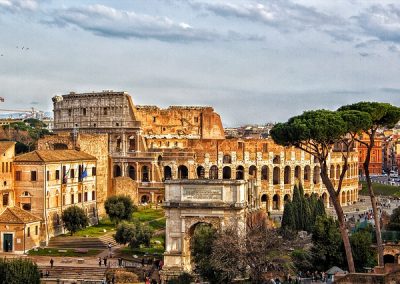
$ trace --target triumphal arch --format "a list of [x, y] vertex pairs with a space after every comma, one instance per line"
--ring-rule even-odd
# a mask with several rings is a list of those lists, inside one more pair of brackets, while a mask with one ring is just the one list
[[251, 217], [256, 215], [255, 212], [264, 212], [260, 208], [257, 197], [259, 194], [257, 185], [251, 181], [235, 180], [212, 180], [205, 179], [201, 180], [171, 180], [166, 182], [165, 187], [165, 201], [163, 205], [165, 210], [166, 222], [166, 250], [164, 254], [164, 264], [162, 275], [164, 280], [174, 277], [184, 272], [192, 272], [192, 263], [190, 253], [190, 241], [195, 228], [198, 224], [205, 223], [210, 225], [218, 230], [228, 226], [235, 225], [241, 232], [245, 232], [246, 228]]

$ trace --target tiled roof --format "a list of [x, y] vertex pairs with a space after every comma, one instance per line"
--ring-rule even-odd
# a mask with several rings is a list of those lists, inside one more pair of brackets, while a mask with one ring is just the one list
[[1, 155], [7, 150], [15, 144], [16, 144], [16, 142], [10, 141], [0, 141], [0, 155]]
[[7, 207], [0, 215], [0, 223], [19, 224], [26, 224], [41, 221], [41, 218], [38, 217], [34, 215], [29, 212], [22, 209], [18, 207]]
[[95, 160], [97, 159], [93, 156], [81, 151], [71, 150], [36, 150], [31, 152], [17, 156], [15, 158], [15, 162], [61, 162], [70, 161], [91, 160]]

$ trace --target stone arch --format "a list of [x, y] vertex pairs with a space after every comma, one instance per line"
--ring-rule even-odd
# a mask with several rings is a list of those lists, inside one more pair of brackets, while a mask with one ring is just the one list
[[114, 165], [114, 177], [120, 177], [122, 173], [121, 171], [121, 167], [118, 165]]
[[314, 168], [313, 175], [313, 183], [315, 184], [319, 184], [320, 182], [320, 168], [319, 166], [315, 166]]
[[342, 205], [344, 205], [346, 202], [346, 194], [347, 193], [343, 192], [341, 194], [342, 201]]
[[281, 160], [280, 155], [275, 155], [273, 160], [273, 164], [280, 164]]
[[301, 168], [300, 166], [296, 166], [295, 169], [295, 178], [299, 180], [300, 180], [301, 176]]
[[159, 204], [163, 203], [163, 197], [164, 196], [160, 195], [158, 196], [157, 197], [157, 203]]
[[170, 166], [164, 166], [164, 178], [165, 180], [169, 180], [172, 179], [172, 170]]
[[178, 168], [178, 178], [181, 179], [188, 179], [188, 168], [184, 165], [180, 165]]
[[291, 184], [291, 170], [290, 166], [285, 166], [284, 171], [284, 184]]
[[291, 198], [290, 194], [285, 194], [284, 197], [284, 203], [285, 203], [291, 200]]
[[351, 201], [351, 196], [350, 191], [347, 191], [347, 202], [350, 203]]
[[236, 180], [243, 180], [244, 178], [244, 167], [242, 166], [238, 166], [236, 169]]
[[330, 173], [330, 178], [331, 180], [335, 179], [335, 167], [336, 166], [332, 165], [330, 167], [330, 171], [329, 175]]
[[150, 174], [149, 167], [145, 165], [143, 165], [141, 171], [141, 178], [142, 182], [149, 182], [150, 178]]
[[340, 178], [340, 172], [341, 170], [340, 165], [337, 165], [336, 168], [336, 174], [335, 178], [338, 179]]
[[160, 165], [161, 167], [162, 157], [160, 154], [157, 159], [157, 163], [159, 167]]
[[249, 167], [249, 176], [250, 176], [256, 179], [257, 177], [257, 167], [254, 165], [253, 165]]
[[205, 177], [205, 170], [203, 166], [198, 166], [196, 171], [197, 173], [197, 177], [200, 179], [204, 179]]
[[264, 165], [263, 167], [262, 165], [261, 172], [261, 180], [269, 180], [269, 170], [268, 166]]
[[136, 180], [136, 170], [134, 166], [130, 165], [129, 165], [127, 169], [128, 175], [132, 180]]
[[209, 174], [209, 178], [212, 179], [218, 179], [218, 167], [215, 165], [214, 165], [210, 167]]
[[141, 196], [140, 200], [142, 204], [147, 203], [151, 202], [150, 201], [150, 196], [146, 194], [145, 194]]
[[231, 167], [227, 166], [226, 165], [223, 169], [223, 179], [231, 179]]
[[395, 256], [390, 254], [385, 254], [384, 257], [384, 264], [391, 263], [395, 263]]
[[231, 164], [232, 161], [231, 156], [232, 155], [226, 154], [223, 156], [223, 163], [226, 164]]
[[328, 204], [328, 196], [326, 192], [324, 192], [321, 197], [324, 204], [326, 207]]
[[265, 192], [263, 195], [262, 193], [261, 200], [260, 199], [262, 207], [266, 209], [268, 212], [268, 203], [269, 199], [267, 194]]
[[274, 167], [273, 172], [273, 184], [275, 185], [280, 184], [280, 168], [278, 167]]
[[309, 165], [306, 165], [304, 169], [304, 180], [305, 182], [309, 182], [311, 177], [311, 169]]
[[274, 210], [278, 210], [280, 209], [279, 205], [280, 207], [280, 196], [277, 194], [276, 193], [273, 197], [272, 201], [273, 205], [272, 203], [272, 209]]

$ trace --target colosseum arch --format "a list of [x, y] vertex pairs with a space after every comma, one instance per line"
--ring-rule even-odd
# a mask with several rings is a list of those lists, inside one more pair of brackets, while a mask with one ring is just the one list
[[329, 176], [331, 180], [335, 179], [335, 166], [333, 165], [330, 166]]
[[114, 165], [114, 177], [120, 177], [122, 174], [121, 167], [118, 165]]
[[164, 178], [165, 180], [169, 180], [172, 179], [172, 170], [170, 166], [164, 166]]
[[209, 174], [209, 178], [212, 179], [218, 179], [218, 167], [215, 165], [214, 165], [210, 167]]
[[225, 154], [223, 157], [223, 163], [226, 164], [231, 164], [232, 162], [231, 156], [229, 154]]
[[295, 169], [295, 178], [300, 181], [301, 177], [301, 168], [300, 166], [296, 166]]
[[275, 185], [280, 184], [280, 168], [278, 167], [274, 167], [273, 172], [273, 184]]
[[236, 180], [243, 180], [244, 178], [244, 167], [242, 166], [238, 166], [236, 169]]
[[128, 175], [132, 180], [136, 180], [136, 168], [134, 166], [130, 165], [128, 165], [127, 170]]
[[269, 170], [268, 166], [264, 165], [263, 167], [262, 165], [261, 172], [261, 180], [269, 180]]
[[310, 182], [311, 174], [311, 169], [309, 165], [306, 165], [304, 169], [304, 178], [303, 178], [305, 182]]
[[273, 160], [273, 164], [280, 164], [281, 162], [281, 160], [280, 155], [275, 155], [275, 156]]
[[188, 168], [184, 165], [180, 165], [178, 168], [178, 178], [181, 179], [188, 179]]
[[275, 194], [273, 197], [272, 202], [272, 209], [275, 210], [279, 210], [280, 208], [280, 198], [279, 194]]
[[249, 176], [250, 176], [256, 179], [257, 177], [257, 167], [254, 165], [253, 165], [249, 167]]
[[223, 169], [223, 179], [231, 179], [231, 167], [227, 166], [226, 165]]
[[319, 184], [320, 182], [320, 168], [319, 166], [315, 166], [314, 168], [313, 177], [313, 183], [315, 184]]
[[291, 197], [290, 194], [285, 194], [284, 197], [284, 203], [287, 203], [285, 202], [291, 201]]
[[150, 174], [149, 167], [145, 165], [143, 165], [141, 171], [141, 181], [144, 182], [149, 182], [150, 180]]
[[291, 184], [291, 170], [290, 166], [286, 166], [284, 169], [284, 184]]
[[337, 181], [340, 177], [341, 169], [340, 165], [337, 165], [336, 168], [336, 174], [335, 178]]
[[202, 179], [206, 178], [205, 177], [205, 170], [203, 166], [198, 166], [196, 171], [197, 173], [197, 178]]

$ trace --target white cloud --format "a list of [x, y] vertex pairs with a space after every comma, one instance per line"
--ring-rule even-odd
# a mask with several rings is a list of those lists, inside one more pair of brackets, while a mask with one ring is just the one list
[[38, 1], [34, 0], [0, 0], [0, 9], [4, 9], [8, 11], [14, 12], [23, 11], [36, 11], [39, 6], [39, 5]]
[[74, 7], [56, 10], [48, 16], [51, 17], [45, 21], [47, 24], [56, 25], [61, 27], [72, 26], [78, 27], [83, 30], [91, 32], [97, 35], [107, 37], [152, 39], [163, 41], [180, 41], [184, 42], [201, 41], [213, 41], [218, 39], [227, 40], [255, 40], [260, 39], [256, 36], [252, 35], [242, 35], [238, 33], [232, 33], [230, 32], [224, 33], [206, 29], [196, 28], [184, 22], [178, 23], [167, 17], [154, 16], [143, 14], [139, 14], [133, 11], [120, 10], [104, 5], [92, 5], [83, 7]]

